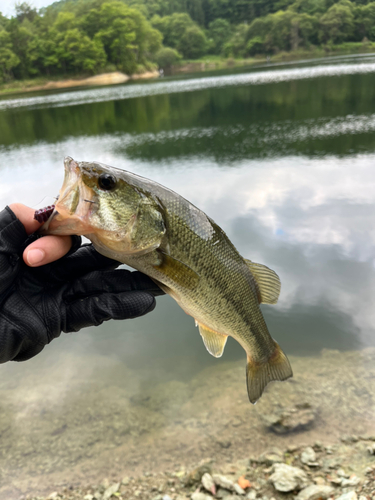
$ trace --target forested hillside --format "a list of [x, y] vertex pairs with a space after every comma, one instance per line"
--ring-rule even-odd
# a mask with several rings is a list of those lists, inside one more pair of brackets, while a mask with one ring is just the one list
[[342, 0], [336, 3], [331, 0], [81, 0], [63, 0], [38, 11], [27, 3], [17, 4], [15, 17], [8, 18], [0, 14], [0, 81], [45, 76], [84, 74], [94, 74], [104, 71], [119, 70], [129, 74], [158, 66], [166, 67], [181, 59], [196, 59], [208, 54], [237, 58], [244, 58], [259, 55], [271, 55], [279, 52], [323, 46], [328, 48], [334, 45], [352, 42], [360, 42], [365, 46], [375, 40], [375, 2]]

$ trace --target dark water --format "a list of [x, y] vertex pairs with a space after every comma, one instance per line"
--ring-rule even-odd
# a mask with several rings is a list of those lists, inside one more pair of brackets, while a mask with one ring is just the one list
[[[268, 67], [226, 74], [184, 78], [41, 95], [31, 94], [0, 100], [0, 206], [19, 201], [34, 207], [51, 204], [60, 187], [63, 176], [63, 157], [68, 155], [78, 160], [96, 160], [149, 177], [175, 190], [205, 211], [224, 229], [243, 256], [268, 265], [280, 275], [282, 288], [279, 304], [263, 308], [270, 331], [288, 354], [303, 356], [319, 354], [323, 348], [350, 350], [375, 345], [375, 87], [375, 55], [296, 65]], [[206, 366], [243, 358], [244, 352], [234, 341], [229, 342], [222, 360], [215, 360], [207, 353], [191, 318], [185, 315], [169, 297], [162, 297], [152, 315], [133, 321], [107, 324], [56, 340], [37, 358], [26, 365], [1, 367], [3, 381], [10, 374], [35, 373], [65, 356], [79, 355], [83, 365], [94, 355], [124, 364], [144, 379], [157, 376], [162, 380], [187, 380]], [[64, 372], [69, 379], [72, 366], [66, 361]], [[109, 376], [108, 384], [119, 383]]]

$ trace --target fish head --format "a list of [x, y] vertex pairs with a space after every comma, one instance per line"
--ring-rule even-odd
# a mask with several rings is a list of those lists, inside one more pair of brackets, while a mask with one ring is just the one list
[[41, 234], [66, 235], [83, 235], [90, 239], [101, 253], [119, 259], [119, 254], [132, 254], [147, 253], [158, 246], [165, 232], [163, 216], [159, 206], [150, 192], [140, 187], [139, 182], [132, 182], [132, 176], [137, 177], [128, 172], [95, 162], [77, 162], [70, 157], [66, 157], [64, 162], [65, 172], [64, 180], [56, 203], [54, 212], [40, 230]]

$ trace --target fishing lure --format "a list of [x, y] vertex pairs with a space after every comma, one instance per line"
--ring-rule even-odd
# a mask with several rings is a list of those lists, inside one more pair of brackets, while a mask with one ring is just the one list
[[38, 221], [39, 223], [43, 223], [46, 222], [52, 213], [55, 207], [55, 205], [52, 205], [36, 210], [34, 214], [34, 219]]

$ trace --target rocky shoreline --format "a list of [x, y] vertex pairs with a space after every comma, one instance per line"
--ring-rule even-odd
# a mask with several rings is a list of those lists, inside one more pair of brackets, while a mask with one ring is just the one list
[[99, 74], [91, 77], [83, 78], [72, 78], [63, 80], [49, 81], [40, 85], [25, 85], [20, 87], [8, 88], [5, 85], [5, 90], [0, 88], [3, 92], [12, 93], [19, 93], [52, 90], [66, 89], [78, 87], [103, 86], [123, 84], [131, 80], [154, 79], [160, 76], [159, 71], [146, 71], [142, 73], [137, 73], [130, 76], [119, 71]]
[[[157, 379], [151, 383], [147, 373], [142, 381], [137, 371], [112, 358], [65, 353], [53, 363], [38, 363], [38, 373], [30, 362], [22, 367], [9, 366], [0, 383], [0, 399], [3, 403], [0, 419], [0, 500], [60, 498], [66, 500], [107, 500], [111, 498], [155, 500], [205, 500], [228, 497], [258, 500], [290, 500], [300, 494], [298, 500], [336, 499], [347, 492], [375, 500], [375, 367], [375, 348], [369, 348], [359, 351], [324, 351], [316, 357], [290, 357], [295, 377], [283, 383], [270, 384], [255, 408], [247, 401], [243, 361], [220, 363], [200, 371], [191, 379], [185, 381]], [[290, 490], [279, 491], [271, 478], [286, 471], [297, 476]], [[217, 483], [216, 475], [224, 476], [234, 484], [243, 476], [245, 494]], [[306, 487], [326, 486], [326, 497], [321, 493], [304, 498]], [[203, 472], [209, 473], [215, 482], [208, 491], [201, 481]], [[301, 471], [280, 470], [277, 464], [294, 467]]]
[[20, 496], [20, 500], [108, 500], [112, 499], [127, 500], [212, 500], [216, 499], [235, 500], [243, 499], [254, 500], [318, 500], [322, 499], [347, 500], [375, 500], [375, 436], [352, 436], [342, 436], [337, 444], [324, 446], [320, 441], [310, 445], [290, 446], [283, 450], [272, 448], [257, 457], [249, 457], [234, 463], [217, 466], [214, 459], [206, 459], [196, 466], [187, 470], [183, 468], [159, 473], [146, 472], [139, 477], [127, 477], [113, 481], [105, 479], [98, 485], [77, 488], [67, 487], [43, 497]]

